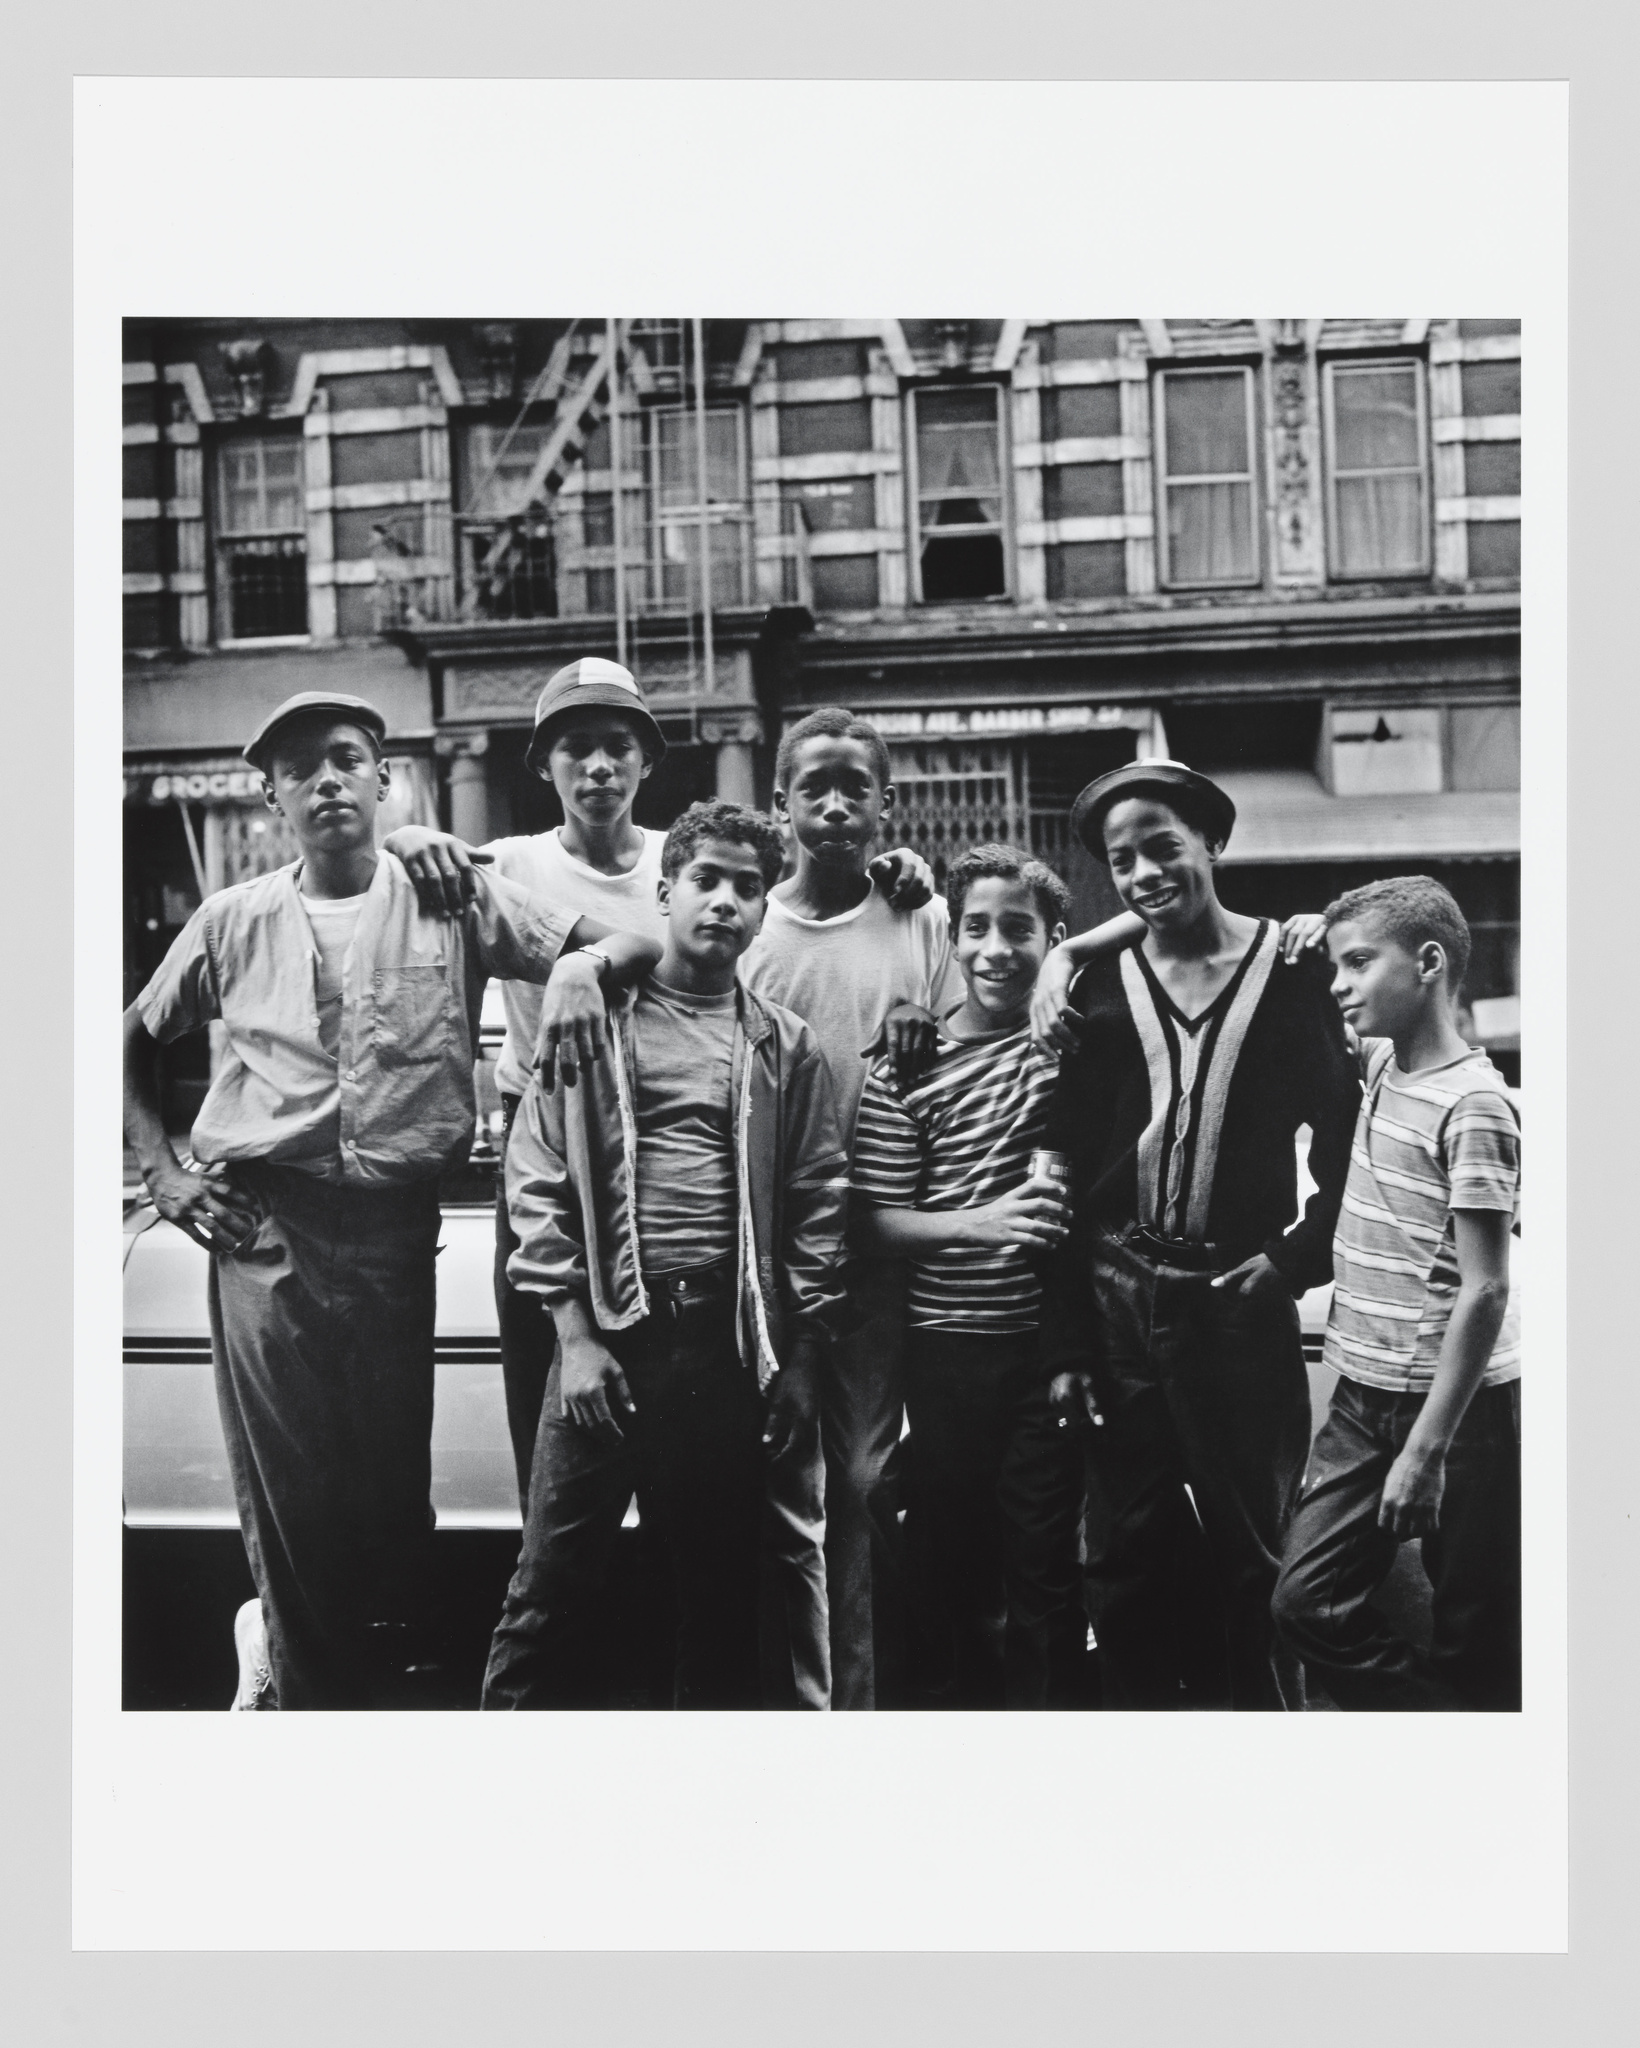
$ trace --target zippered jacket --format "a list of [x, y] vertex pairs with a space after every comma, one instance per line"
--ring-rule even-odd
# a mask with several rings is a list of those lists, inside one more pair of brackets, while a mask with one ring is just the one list
[[[739, 1353], [765, 1389], [798, 1335], [830, 1341], [843, 1309], [842, 1255], [849, 1179], [830, 1076], [814, 1033], [798, 1016], [738, 984], [731, 1085], [738, 1196], [737, 1248]], [[569, 1088], [549, 1089], [533, 1077], [511, 1129], [506, 1152], [506, 1192], [512, 1227], [519, 1242], [507, 1265], [512, 1286], [553, 1302], [575, 1294], [587, 1302], [597, 1327], [608, 1333], [630, 1328], [651, 1312], [637, 1227], [635, 1083], [631, 1026], [636, 990], [612, 1002], [613, 1046]]]

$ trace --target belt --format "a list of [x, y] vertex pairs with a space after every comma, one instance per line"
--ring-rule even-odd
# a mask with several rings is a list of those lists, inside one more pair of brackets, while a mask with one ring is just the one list
[[1119, 1242], [1153, 1263], [1169, 1265], [1191, 1272], [1211, 1273], [1223, 1270], [1230, 1262], [1219, 1246], [1212, 1244], [1164, 1236], [1136, 1223], [1130, 1223], [1114, 1234]]
[[644, 1275], [644, 1282], [651, 1301], [651, 1315], [679, 1322], [699, 1314], [731, 1307], [736, 1299], [737, 1270], [734, 1258], [725, 1258], [702, 1266]]

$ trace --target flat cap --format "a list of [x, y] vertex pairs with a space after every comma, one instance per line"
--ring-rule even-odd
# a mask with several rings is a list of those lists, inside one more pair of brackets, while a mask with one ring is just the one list
[[335, 719], [353, 723], [373, 734], [379, 747], [385, 746], [387, 729], [385, 717], [375, 706], [358, 697], [338, 692], [309, 691], [298, 693], [288, 698], [266, 717], [243, 749], [244, 758], [266, 773], [268, 744], [280, 728], [296, 718], [328, 713]]

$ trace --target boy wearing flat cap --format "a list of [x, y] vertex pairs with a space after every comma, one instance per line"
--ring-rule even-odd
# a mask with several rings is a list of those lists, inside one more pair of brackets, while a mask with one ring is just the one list
[[[431, 1531], [430, 1452], [438, 1177], [464, 1159], [474, 1130], [473, 1060], [481, 996], [489, 975], [545, 983], [565, 953], [604, 940], [584, 968], [560, 968], [559, 1023], [571, 1041], [590, 1040], [605, 1022], [599, 975], [646, 969], [659, 947], [544, 908], [505, 881], [481, 876], [459, 919], [425, 914], [401, 863], [376, 851], [373, 826], [389, 781], [382, 714], [357, 697], [302, 692], [269, 716], [244, 751], [264, 777], [267, 805], [288, 819], [301, 851], [296, 863], [207, 898], [125, 1016], [126, 1127], [156, 1208], [210, 1252], [209, 1304], [218, 1399], [246, 1547], [259, 1598], [235, 1636], [265, 1632], [266, 1679], [237, 1704], [287, 1708], [392, 1705]], [[164, 1131], [154, 1074], [156, 1048], [220, 1019], [226, 1049], [190, 1137], [196, 1172], [180, 1164]]]
[[[1360, 1086], [1326, 976], [1313, 956], [1275, 972], [1298, 945], [1271, 921], [1228, 912], [1217, 899], [1213, 869], [1234, 825], [1234, 804], [1207, 778], [1174, 761], [1141, 760], [1099, 779], [1078, 797], [1071, 822], [1144, 929], [1130, 944], [1089, 963], [1054, 1034], [1069, 1050], [1047, 1124], [1072, 1158], [1072, 1229], [1044, 1306], [1044, 1361], [1063, 1412], [1104, 1418], [1086, 1437], [1090, 1488], [1088, 1589], [1107, 1707], [1170, 1708], [1181, 1704], [1182, 1585], [1192, 1579], [1207, 1589], [1207, 1640], [1236, 1708], [1300, 1708], [1302, 1675], [1274, 1635], [1269, 1605], [1309, 1443], [1309, 1405], [1295, 1297], [1327, 1279]], [[1298, 1216], [1295, 1139], [1310, 1126], [1309, 1168], [1318, 1190]]]

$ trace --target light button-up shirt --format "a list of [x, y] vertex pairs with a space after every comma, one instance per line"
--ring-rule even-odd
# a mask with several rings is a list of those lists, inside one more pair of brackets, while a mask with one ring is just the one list
[[473, 1068], [484, 985], [490, 977], [545, 983], [576, 918], [558, 916], [500, 877], [478, 874], [476, 897], [459, 918], [425, 914], [401, 864], [380, 854], [344, 964], [340, 1056], [327, 1055], [320, 1042], [316, 987], [317, 947], [299, 895], [300, 862], [209, 897], [192, 916], [136, 1002], [143, 1024], [161, 1044], [220, 1019], [227, 1042], [191, 1135], [192, 1154], [203, 1163], [268, 1158], [366, 1185], [398, 1185], [446, 1172], [466, 1158], [475, 1124]]

